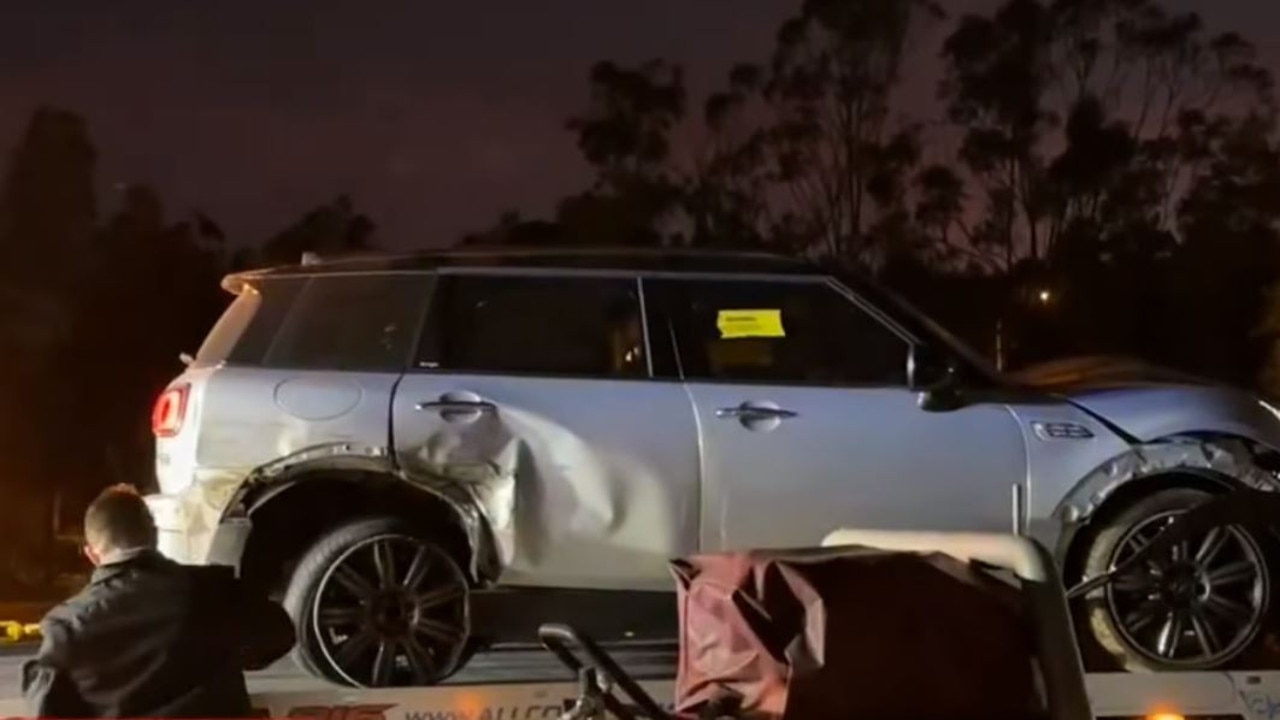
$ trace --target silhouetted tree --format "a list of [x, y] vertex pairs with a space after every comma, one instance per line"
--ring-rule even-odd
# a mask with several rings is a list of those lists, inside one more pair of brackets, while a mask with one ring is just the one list
[[902, 76], [902, 70], [920, 29], [943, 16], [940, 5], [922, 0], [806, 0], [799, 15], [785, 23], [778, 32], [776, 48], [763, 80], [762, 97], [772, 116], [768, 131], [777, 181], [789, 192], [791, 213], [808, 227], [805, 236], [825, 255], [874, 265], [883, 260], [894, 238], [902, 238], [910, 215], [906, 201], [911, 171], [920, 158], [918, 127], [895, 118], [891, 101]]
[[[1177, 207], [1181, 244], [1171, 264], [1172, 314], [1179, 319], [1176, 344], [1170, 352], [1180, 366], [1222, 377], [1246, 386], [1260, 380], [1266, 391], [1279, 397], [1280, 326], [1275, 305], [1268, 302], [1280, 268], [1280, 174], [1280, 146], [1276, 142], [1273, 119], [1254, 116], [1237, 121], [1217, 135], [1207, 148], [1207, 157], [1190, 184], [1190, 190]], [[1196, 328], [1194, 340], [1185, 337], [1188, 324]]]
[[581, 155], [596, 169], [596, 179], [591, 189], [563, 200], [556, 209], [561, 241], [573, 244], [651, 245], [664, 243], [675, 231], [672, 226], [681, 196], [682, 174], [672, 159], [671, 131], [684, 119], [686, 92], [681, 68], [656, 58], [630, 68], [610, 62], [598, 62], [590, 71], [590, 100], [586, 111], [567, 120], [566, 127], [576, 134]]
[[730, 70], [728, 89], [710, 95], [704, 103], [702, 119], [706, 135], [696, 155], [690, 178], [686, 183], [684, 205], [690, 221], [690, 242], [703, 246], [760, 246], [778, 238], [772, 230], [783, 226], [769, 197], [776, 175], [770, 166], [770, 133], [752, 117], [753, 101], [759, 97], [765, 73], [760, 66], [743, 63]]
[[[52, 108], [40, 108], [34, 113], [14, 153], [0, 193], [0, 329], [0, 376], [14, 378], [18, 368], [5, 363], [27, 363], [29, 368], [68, 337], [70, 312], [69, 301], [80, 274], [93, 232], [97, 213], [92, 179], [97, 155], [88, 137], [83, 119], [74, 113]], [[23, 379], [17, 384], [29, 386]]]
[[1007, 0], [989, 16], [972, 15], [962, 18], [943, 46], [949, 74], [943, 85], [949, 116], [965, 133], [959, 159], [985, 193], [986, 203], [976, 241], [995, 249], [1006, 269], [1022, 258], [1046, 260], [1055, 252], [1099, 262], [1110, 254], [1109, 242], [1141, 225], [1139, 235], [1153, 239], [1161, 234], [1167, 250], [1177, 229], [1176, 205], [1198, 163], [1205, 161], [1207, 137], [1225, 124], [1224, 114], [1235, 108], [1270, 107], [1270, 76], [1254, 60], [1252, 47], [1236, 34], [1209, 35], [1195, 13], [1171, 16], [1152, 0]]
[[517, 211], [509, 211], [502, 214], [497, 225], [491, 229], [465, 235], [459, 244], [465, 246], [501, 245], [506, 246], [547, 246], [563, 244], [561, 227], [557, 222], [541, 220], [524, 220]]
[[964, 133], [959, 159], [984, 201], [966, 241], [995, 260], [990, 268], [1007, 276], [1007, 304], [1018, 305], [1027, 283], [1056, 285], [1054, 320], [1039, 312], [1032, 321], [1058, 342], [1037, 352], [1120, 350], [1150, 355], [1177, 352], [1168, 342], [1179, 303], [1173, 258], [1184, 250], [1186, 219], [1180, 205], [1216, 155], [1212, 148], [1244, 113], [1273, 117], [1270, 74], [1256, 64], [1252, 47], [1235, 33], [1211, 35], [1196, 14], [1171, 15], [1151, 0], [1007, 0], [990, 15], [964, 16], [943, 45], [949, 69], [943, 89], [950, 118]]
[[154, 470], [153, 444], [148, 425], [150, 405], [159, 390], [180, 370], [178, 351], [193, 349], [227, 303], [217, 284], [225, 266], [222, 232], [210, 218], [197, 212], [184, 222], [168, 222], [158, 193], [144, 186], [129, 186], [120, 197], [120, 204], [99, 228], [94, 191], [95, 154], [84, 121], [73, 113], [45, 108], [35, 112], [14, 154], [0, 196], [0, 453], [5, 459], [5, 506], [28, 523], [10, 523], [16, 536], [0, 538], [0, 546], [18, 553], [0, 558], [0, 586], [12, 595], [16, 576], [37, 583], [59, 568], [50, 565], [53, 495], [60, 493], [67, 513], [78, 513], [84, 500], [108, 482], [124, 481], [146, 485]]
[[300, 220], [266, 241], [261, 249], [260, 261], [269, 264], [284, 264], [297, 263], [304, 252], [329, 253], [348, 253], [372, 249], [375, 225], [368, 217], [356, 211], [352, 200], [349, 196], [343, 195], [308, 212]]
[[781, 26], [771, 59], [764, 65], [745, 63], [731, 69], [727, 90], [709, 96], [703, 114], [706, 139], [686, 190], [694, 242], [713, 245], [768, 244], [866, 265], [878, 264], [917, 241], [912, 224], [912, 172], [920, 159], [919, 127], [894, 113], [893, 98], [921, 30], [943, 17], [940, 5], [922, 0], [806, 0], [799, 13]]
[[[941, 45], [945, 71], [939, 94], [959, 147], [950, 155], [895, 105], [896, 92], [923, 31], [942, 19], [941, 4], [920, 0], [804, 0], [797, 15], [783, 23], [767, 61], [733, 66], [724, 89], [707, 97], [694, 128], [686, 128], [686, 93], [678, 66], [660, 60], [632, 67], [600, 62], [592, 71], [589, 106], [570, 123], [583, 155], [598, 171], [591, 188], [564, 199], [550, 222], [512, 217], [467, 242], [749, 245], [822, 256], [871, 268], [984, 347], [1003, 346], [1013, 365], [1064, 352], [1136, 354], [1238, 382], [1249, 382], [1272, 338], [1280, 338], [1280, 320], [1262, 321], [1264, 285], [1274, 279], [1275, 224], [1267, 195], [1276, 145], [1272, 79], [1240, 34], [1211, 32], [1195, 13], [1171, 13], [1155, 0], [1005, 0], [989, 12], [963, 16], [950, 27]], [[1186, 323], [1193, 321], [1203, 342], [1186, 342]]]
[[910, 174], [919, 158], [918, 128], [892, 117], [891, 98], [920, 27], [943, 16], [938, 5], [922, 0], [807, 0], [798, 15], [782, 26], [771, 61], [765, 66], [742, 64], [731, 70], [728, 90], [709, 97], [704, 106], [701, 147], [684, 157], [674, 157], [672, 132], [685, 117], [686, 93], [680, 68], [658, 59], [631, 68], [604, 61], [592, 69], [589, 109], [569, 122], [584, 156], [597, 170], [597, 180], [590, 190], [566, 199], [557, 209], [558, 238], [567, 242], [643, 244], [672, 243], [729, 246], [772, 244], [849, 260], [869, 261], [879, 240], [911, 241]]
[[[1019, 214], [1029, 210], [1032, 218], [1039, 218], [1034, 187], [1041, 164], [1035, 152], [1050, 118], [1042, 104], [1052, 73], [1048, 52], [1053, 33], [1044, 6], [1036, 0], [1008, 0], [990, 17], [974, 15], [962, 17], [943, 45], [943, 55], [948, 65], [948, 75], [942, 87], [949, 119], [964, 130], [959, 159], [982, 190], [983, 212], [968, 240], [975, 250], [991, 252], [1006, 272], [1012, 270], [1020, 256], [1017, 231]], [[1032, 231], [1030, 255], [1038, 258], [1037, 239]]]
[[[73, 335], [77, 300], [95, 220], [93, 173], [96, 155], [80, 116], [55, 108], [41, 108], [33, 114], [11, 158], [0, 194], [0, 453], [5, 465], [5, 506], [16, 516], [33, 519], [37, 528], [49, 526], [51, 497], [48, 491], [58, 457], [77, 447], [78, 433], [68, 432], [72, 390], [59, 372]], [[28, 560], [47, 551], [49, 535], [15, 523], [16, 536], [0, 538], [0, 546], [21, 551]]]

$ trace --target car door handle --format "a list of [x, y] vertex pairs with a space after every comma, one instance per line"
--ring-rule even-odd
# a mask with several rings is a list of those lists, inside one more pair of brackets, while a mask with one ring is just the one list
[[716, 416], [720, 418], [747, 419], [787, 419], [797, 417], [798, 413], [786, 409], [745, 405], [733, 407], [716, 409]]
[[424, 401], [416, 404], [416, 410], [423, 411], [463, 412], [474, 412], [487, 413], [496, 410], [496, 406], [492, 402], [482, 401], [441, 399], [432, 401]]

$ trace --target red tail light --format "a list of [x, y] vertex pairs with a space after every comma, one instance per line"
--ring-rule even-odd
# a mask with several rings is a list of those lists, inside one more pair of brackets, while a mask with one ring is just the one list
[[189, 384], [180, 384], [169, 387], [158, 397], [153, 408], [152, 417], [152, 432], [158, 438], [170, 438], [176, 436], [182, 429], [188, 402]]

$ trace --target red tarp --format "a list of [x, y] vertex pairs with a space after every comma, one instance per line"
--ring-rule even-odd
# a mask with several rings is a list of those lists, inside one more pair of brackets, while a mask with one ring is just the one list
[[809, 720], [872, 718], [879, 720], [1022, 720], [1044, 714], [1036, 684], [1030, 628], [1024, 619], [1021, 597], [1015, 588], [947, 555], [891, 552], [857, 547], [812, 551], [758, 551], [697, 556], [674, 562], [680, 617], [680, 649], [675, 706], [679, 715], [696, 715], [718, 696], [740, 695], [743, 717]]

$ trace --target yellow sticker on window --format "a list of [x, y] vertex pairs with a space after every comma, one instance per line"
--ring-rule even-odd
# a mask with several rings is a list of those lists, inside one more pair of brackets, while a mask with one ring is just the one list
[[782, 323], [781, 310], [775, 309], [735, 309], [718, 311], [717, 326], [721, 339], [762, 338], [785, 338], [785, 331]]

